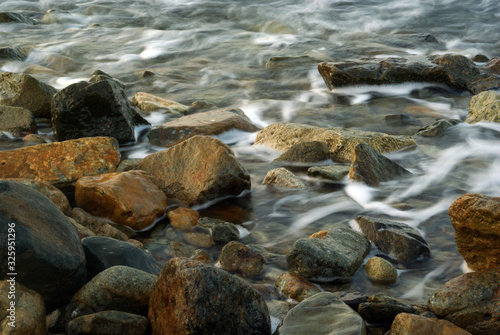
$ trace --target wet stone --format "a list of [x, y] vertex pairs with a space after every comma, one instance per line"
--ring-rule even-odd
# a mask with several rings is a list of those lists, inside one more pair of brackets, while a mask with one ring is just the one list
[[293, 146], [273, 161], [278, 162], [285, 162], [310, 163], [314, 163], [328, 160], [330, 157], [329, 148], [325, 142], [317, 141], [313, 141], [309, 142], [305, 142], [299, 143]]
[[434, 318], [430, 318], [418, 315], [405, 313], [401, 313], [396, 316], [391, 326], [390, 333], [392, 335], [411, 335], [430, 334], [453, 335], [470, 335], [471, 333], [461, 328], [446, 320], [441, 320]]
[[190, 259], [201, 262], [207, 264], [213, 263], [212, 262], [212, 260], [208, 252], [202, 249], [198, 249], [194, 251], [190, 258]]
[[421, 128], [420, 128], [416, 134], [417, 136], [428, 137], [439, 137], [443, 136], [448, 128], [461, 123], [461, 121], [459, 120], [447, 119], [442, 119], [428, 125]]
[[414, 314], [418, 311], [408, 303], [382, 293], [380, 293], [368, 298], [368, 302], [362, 303], [358, 306], [358, 312], [365, 321], [372, 323], [381, 323], [390, 325], [399, 313], [409, 313]]
[[18, 107], [4, 106], [0, 106], [0, 131], [8, 132], [17, 137], [21, 137], [29, 133], [34, 133], [36, 130], [36, 125], [34, 117], [32, 113], [28, 110], [24, 108]]
[[235, 241], [239, 240], [240, 234], [238, 228], [233, 224], [229, 222], [222, 220], [204, 217], [197, 220], [197, 225], [203, 227], [210, 229], [211, 236], [216, 243], [227, 243], [231, 241]]
[[30, 18], [18, 13], [14, 12], [0, 12], [0, 23], [23, 23], [33, 25], [37, 24], [36, 23], [36, 21]]
[[262, 184], [267, 185], [285, 188], [305, 188], [306, 184], [291, 172], [284, 168], [279, 168], [271, 170], [267, 173], [264, 179]]
[[192, 229], [192, 227], [197, 224], [198, 220], [201, 216], [198, 212], [194, 210], [189, 208], [180, 207], [173, 210], [167, 211], [167, 216], [169, 220], [172, 227], [178, 230], [184, 230], [188, 231]]
[[500, 122], [500, 91], [486, 91], [472, 97], [470, 102], [468, 115], [465, 122], [472, 124], [482, 121], [495, 122]]
[[493, 74], [500, 75], [500, 57], [495, 57], [485, 63], [484, 69], [485, 71]]
[[96, 217], [86, 212], [80, 208], [72, 208], [71, 216], [77, 223], [90, 230], [96, 235], [99, 236], [109, 237], [114, 239], [123, 241], [127, 241], [129, 236], [132, 236], [133, 231], [125, 231], [118, 229], [117, 225], [108, 219]]
[[371, 280], [375, 282], [380, 283], [392, 284], [396, 282], [398, 277], [396, 268], [388, 261], [382, 258], [378, 257], [373, 257], [367, 261], [364, 268], [365, 272], [369, 278]]
[[311, 283], [306, 279], [298, 275], [285, 272], [277, 279], [275, 285], [278, 289], [280, 293], [286, 297], [300, 302], [322, 291], [316, 286]]
[[198, 247], [207, 248], [211, 247], [215, 245], [214, 239], [210, 236], [210, 232], [207, 228], [198, 227], [192, 231], [188, 231], [183, 233], [183, 237], [184, 241], [194, 246]]
[[250, 246], [248, 246], [236, 241], [228, 242], [221, 251], [219, 262], [221, 268], [230, 272], [236, 272], [241, 274], [246, 277], [259, 275], [262, 272], [265, 261], [263, 256], [257, 252]]
[[140, 109], [143, 113], [148, 114], [156, 111], [177, 116], [185, 115], [190, 106], [183, 105], [177, 102], [171, 100], [165, 99], [147, 93], [141, 92], [137, 92], [132, 99], [132, 103]]
[[94, 313], [78, 317], [72, 320], [68, 323], [67, 330], [68, 335], [120, 335], [124, 334], [131, 335], [146, 335], [149, 321], [146, 317], [129, 313], [117, 311], [102, 311], [100, 312]]
[[332, 181], [339, 182], [343, 180], [345, 176], [349, 174], [350, 167], [343, 165], [332, 165], [328, 166], [320, 166], [310, 167], [307, 172], [309, 177], [314, 177], [331, 180]]

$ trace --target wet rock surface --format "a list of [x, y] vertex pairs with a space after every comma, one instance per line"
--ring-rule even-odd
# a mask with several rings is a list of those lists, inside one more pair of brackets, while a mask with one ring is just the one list
[[104, 311], [77, 317], [69, 322], [67, 328], [67, 333], [73, 335], [120, 335], [124, 334], [133, 335], [146, 335], [147, 333], [148, 321], [146, 317], [129, 313], [117, 311]]
[[467, 335], [472, 334], [467, 331], [458, 327], [449, 321], [426, 317], [413, 314], [401, 313], [396, 316], [391, 326], [390, 333], [392, 335], [400, 335], [404, 334], [408, 335], [429, 334], [456, 335]]
[[233, 241], [226, 244], [221, 251], [219, 261], [221, 268], [230, 272], [234, 272], [239, 273], [246, 277], [259, 275], [262, 272], [265, 261], [263, 256], [250, 246], [248, 246], [236, 241]]
[[196, 225], [201, 216], [198, 212], [190, 208], [181, 207], [167, 212], [167, 216], [169, 219], [171, 225], [176, 229], [181, 230], [185, 230], [189, 231], [192, 227]]
[[471, 98], [469, 108], [468, 115], [465, 121], [470, 124], [476, 123], [482, 121], [496, 122], [500, 122], [500, 91], [486, 91], [478, 94]]
[[315, 141], [305, 142], [299, 143], [291, 147], [285, 152], [277, 158], [276, 157], [275, 162], [289, 162], [308, 163], [312, 163], [324, 161], [330, 159], [329, 148], [325, 142]]
[[269, 171], [266, 175], [262, 183], [262, 184], [279, 187], [286, 188], [305, 188], [306, 184], [291, 172], [284, 168], [278, 168]]
[[228, 243], [232, 241], [236, 241], [240, 238], [240, 234], [238, 228], [233, 224], [229, 222], [223, 220], [204, 217], [197, 220], [197, 225], [209, 229], [211, 236], [215, 242], [220, 243]]
[[372, 323], [380, 323], [390, 325], [398, 314], [403, 313], [409, 313], [414, 314], [418, 311], [408, 303], [385, 294], [380, 293], [368, 298], [368, 302], [362, 303], [358, 306], [358, 313], [362, 316], [365, 321]]
[[168, 114], [175, 116], [181, 116], [185, 114], [188, 110], [190, 106], [183, 105], [177, 102], [171, 100], [165, 99], [143, 92], [139, 92], [134, 95], [131, 101], [133, 105], [137, 106], [144, 114], [148, 114], [156, 111]]
[[371, 257], [367, 262], [364, 267], [365, 272], [370, 279], [375, 282], [380, 283], [392, 284], [396, 282], [398, 276], [396, 268], [388, 261], [382, 258], [378, 257]]
[[442, 119], [419, 129], [416, 135], [426, 137], [439, 137], [443, 136], [448, 128], [458, 124], [462, 122], [458, 120], [448, 119]]
[[15, 136], [20, 137], [27, 134], [36, 132], [36, 125], [34, 117], [32, 113], [28, 110], [24, 108], [18, 107], [4, 106], [0, 106], [0, 131], [8, 132]]
[[347, 174], [348, 176], [350, 167], [343, 165], [331, 165], [329, 166], [315, 166], [308, 169], [307, 173], [309, 177], [314, 177], [326, 179], [338, 182], [342, 181]]
[[306, 279], [298, 275], [285, 272], [276, 280], [275, 285], [278, 289], [280, 293], [286, 297], [300, 302], [322, 291]]
[[118, 240], [127, 241], [130, 235], [131, 237], [134, 233], [131, 229], [127, 230], [128, 227], [120, 226], [124, 228], [121, 231], [116, 224], [108, 219], [96, 217], [86, 212], [80, 208], [74, 208], [71, 212], [71, 218], [75, 220], [76, 223], [92, 231], [95, 235], [100, 236], [109, 237]]

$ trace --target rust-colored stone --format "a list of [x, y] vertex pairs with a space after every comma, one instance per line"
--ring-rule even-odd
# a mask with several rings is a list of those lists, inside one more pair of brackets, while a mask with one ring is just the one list
[[322, 231], [317, 232], [313, 234], [308, 238], [314, 238], [323, 239], [328, 233], [328, 231], [324, 230]]
[[322, 292], [319, 288], [315, 286], [306, 279], [298, 275], [285, 272], [277, 279], [275, 285], [281, 293], [288, 298], [290, 298], [300, 302], [308, 298], [317, 293]]
[[228, 242], [221, 251], [219, 261], [221, 268], [231, 272], [237, 272], [247, 277], [250, 276], [256, 276], [262, 272], [265, 261], [262, 255], [258, 253], [250, 247], [243, 244], [237, 241]]
[[429, 334], [452, 335], [469, 335], [472, 334], [463, 329], [458, 327], [449, 321], [430, 318], [425, 317], [413, 314], [401, 313], [396, 316], [391, 326], [390, 333], [392, 335], [414, 335]]
[[167, 217], [168, 217], [173, 228], [180, 230], [189, 230], [196, 225], [199, 218], [201, 218], [200, 214], [195, 210], [188, 208], [180, 207], [171, 211], [167, 212]]

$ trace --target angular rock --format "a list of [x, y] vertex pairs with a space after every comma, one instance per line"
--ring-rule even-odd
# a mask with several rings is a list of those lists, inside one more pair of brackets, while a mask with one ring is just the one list
[[226, 108], [184, 116], [180, 118], [152, 128], [148, 135], [150, 142], [155, 145], [169, 147], [183, 141], [196, 135], [216, 135], [234, 129], [250, 132], [255, 132], [261, 129], [251, 122], [240, 109], [230, 108]]
[[212, 261], [211, 257], [210, 256], [206, 251], [202, 249], [197, 249], [190, 258], [192, 260], [198, 261], [206, 264], [210, 264]]
[[188, 231], [192, 229], [192, 227], [196, 225], [198, 221], [201, 217], [198, 212], [190, 208], [179, 207], [173, 210], [167, 212], [167, 216], [171, 224], [175, 229]]
[[484, 69], [484, 71], [498, 75], [500, 75], [500, 57], [494, 57], [486, 63], [483, 69]]
[[59, 141], [84, 137], [107, 136], [116, 138], [120, 144], [135, 140], [134, 127], [138, 118], [137, 113], [133, 108], [121, 87], [114, 80], [104, 80], [93, 84], [86, 82], [75, 83], [63, 89], [55, 94], [51, 102], [52, 127], [54, 131], [54, 137]]
[[370, 243], [363, 235], [349, 228], [340, 228], [329, 232], [325, 235], [321, 237], [302, 238], [296, 241], [288, 253], [286, 258], [289, 268], [289, 272], [297, 274], [314, 281], [326, 282], [338, 280], [347, 280], [351, 278], [361, 265], [364, 258], [370, 250]]
[[498, 293], [500, 290], [500, 268], [498, 268], [476, 272], [467, 273], [451, 280], [446, 283], [431, 296], [428, 301], [428, 309], [437, 315], [474, 334], [480, 334], [491, 335], [500, 333], [500, 297]]
[[124, 334], [131, 335], [146, 335], [149, 322], [146, 317], [129, 313], [117, 311], [103, 311], [78, 317], [72, 320], [68, 324], [67, 331], [68, 335], [120, 335]]
[[248, 334], [262, 335], [271, 334], [271, 326], [267, 307], [261, 295], [245, 282], [226, 272], [196, 261], [177, 258], [167, 262], [156, 282], [149, 306], [149, 318], [153, 334]]
[[472, 91], [471, 84], [481, 73], [475, 64], [465, 56], [453, 54], [446, 54], [444, 55], [420, 56], [409, 56], [406, 58], [389, 58], [381, 60], [376, 58], [332, 63], [319, 63], [318, 69], [324, 80], [328, 88], [332, 90], [339, 87], [355, 85], [380, 85], [395, 84], [409, 82], [424, 82], [442, 84], [455, 88]]
[[57, 91], [56, 89], [51, 86], [39, 81], [30, 75], [6, 72], [0, 73], [0, 105], [2, 105], [25, 108], [32, 112], [35, 117], [41, 117], [50, 118], [50, 103], [53, 96]]
[[461, 328], [446, 320], [441, 320], [433, 318], [430, 318], [413, 314], [401, 313], [396, 316], [391, 326], [390, 333], [392, 335], [411, 335], [430, 334], [453, 335], [470, 335], [471, 333]]
[[7, 151], [0, 151], [0, 178], [14, 178], [33, 179], [43, 181], [58, 187], [62, 187], [74, 184], [76, 180], [84, 176], [96, 175], [109, 172], [114, 172], [119, 162], [120, 157], [117, 140], [109, 137], [98, 137], [94, 138], [85, 138], [57, 143], [43, 144]]
[[99, 236], [94, 237], [88, 237], [82, 240], [83, 248], [84, 248], [87, 261], [88, 277], [92, 278], [101, 272], [116, 265], [122, 265], [143, 271], [151, 274], [156, 275], [162, 270], [157, 261], [148, 253], [133, 245], [124, 241], [119, 241], [111, 238]]
[[168, 198], [175, 198], [184, 202], [189, 205], [200, 204], [219, 197], [239, 194], [245, 190], [250, 189], [250, 177], [247, 171], [239, 162], [230, 148], [219, 140], [205, 136], [195, 136], [180, 143], [169, 149], [145, 157], [136, 168], [148, 172], [159, 181], [159, 186], [166, 194]]
[[229, 222], [222, 220], [205, 217], [198, 219], [197, 225], [210, 229], [211, 235], [215, 242], [222, 243], [228, 243], [232, 241], [236, 241], [239, 239], [240, 235], [238, 228], [233, 224]]
[[463, 121], [457, 120], [452, 120], [442, 119], [424, 127], [420, 128], [416, 134], [416, 135], [426, 137], [438, 137], [443, 136], [445, 132], [449, 127], [453, 126], [462, 122]]
[[322, 291], [306, 279], [298, 275], [285, 272], [276, 280], [275, 285], [278, 289], [281, 294], [290, 299], [300, 302]]
[[332, 165], [328, 166], [315, 166], [308, 169], [307, 173], [309, 177], [314, 177], [326, 179], [339, 182], [343, 180], [346, 175], [348, 175], [350, 168], [349, 166], [341, 165]]
[[455, 232], [455, 238], [459, 253], [462, 255], [470, 268], [476, 271], [500, 267], [500, 197], [490, 197], [480, 194], [469, 193], [460, 197], [453, 202], [449, 209], [449, 213]]
[[484, 91], [493, 90], [498, 89], [500, 86], [500, 75], [484, 73], [479, 76], [471, 85], [471, 90], [473, 94], [478, 94]]
[[325, 335], [330, 335], [334, 334], [345, 335], [352, 334], [367, 335], [364, 322], [362, 318], [348, 306], [332, 293], [328, 292], [321, 292], [303, 301], [293, 308], [290, 311], [279, 326], [274, 335], [302, 335], [306, 334]]
[[236, 241], [228, 242], [221, 251], [219, 261], [221, 268], [230, 272], [236, 272], [241, 274], [246, 277], [259, 275], [262, 272], [265, 261], [262, 255], [258, 253], [250, 247]]
[[389, 135], [384, 133], [363, 131], [354, 129], [338, 128], [324, 128], [300, 124], [289, 123], [285, 124], [273, 124], [266, 127], [257, 134], [255, 145], [261, 144], [280, 151], [284, 151], [299, 143], [314, 141], [320, 141], [324, 142], [328, 145], [330, 152], [330, 157], [334, 162], [345, 163], [351, 163], [354, 153], [355, 146], [360, 143], [366, 143], [381, 153], [385, 153], [416, 145], [415, 141], [412, 137]]
[[465, 121], [470, 124], [476, 123], [482, 121], [496, 122], [500, 122], [500, 91], [484, 91], [472, 97], [470, 101], [468, 115]]
[[154, 183], [149, 174], [143, 171], [129, 171], [127, 172], [118, 172], [103, 174], [96, 176], [89, 176], [80, 178], [76, 183], [75, 198], [77, 206], [96, 216], [107, 218], [119, 224], [127, 226], [137, 231], [143, 230], [149, 227], [154, 223], [156, 219], [164, 215], [167, 203], [167, 199], [165, 195]]
[[367, 302], [361, 303], [358, 307], [358, 312], [365, 321], [373, 323], [391, 324], [396, 316], [401, 313], [409, 313], [413, 314], [418, 311], [408, 303], [382, 293], [379, 293], [369, 298]]
[[380, 257], [371, 257], [367, 262], [364, 268], [365, 272], [369, 278], [371, 280], [378, 283], [383, 283], [392, 284], [396, 282], [398, 277], [397, 271], [395, 267], [388, 261]]
[[25, 16], [21, 14], [13, 12], [0, 12], [0, 23], [23, 23], [33, 25], [37, 23], [32, 19]]
[[381, 182], [390, 180], [405, 176], [411, 175], [411, 173], [396, 163], [387, 158], [368, 145], [363, 143], [361, 143], [356, 146], [352, 163], [349, 173], [350, 180], [361, 181], [371, 186], [376, 186]]
[[[0, 332], [3, 334], [19, 334], [44, 335], [47, 333], [46, 326], [46, 312], [44, 302], [41, 296], [36, 292], [15, 281], [5, 280], [0, 281]], [[12, 295], [16, 296], [11, 299]], [[11, 305], [14, 301], [15, 305]]]
[[80, 208], [73, 208], [71, 214], [71, 218], [75, 220], [76, 223], [92, 231], [94, 235], [101, 236], [110, 237], [117, 240], [127, 241], [130, 235], [131, 237], [134, 233], [132, 229], [128, 232], [122, 231], [117, 228], [118, 225], [107, 219], [93, 216]]
[[143, 113], [148, 114], [152, 112], [159, 111], [165, 113], [172, 114], [176, 116], [181, 116], [185, 114], [189, 110], [189, 106], [184, 105], [174, 101], [165, 99], [147, 93], [141, 92], [137, 92], [134, 96], [131, 101], [134, 105], [138, 107]]
[[32, 113], [28, 110], [20, 107], [0, 106], [0, 131], [8, 132], [15, 136], [21, 137], [29, 133], [34, 133], [36, 130], [36, 125], [35, 120]]
[[[85, 263], [85, 255], [78, 234], [77, 230], [56, 205], [45, 196], [29, 187], [17, 182], [2, 180], [0, 184], [0, 279], [5, 279], [9, 277], [6, 273], [17, 272], [16, 281], [39, 293], [43, 297], [46, 307], [50, 311], [66, 303], [77, 290], [86, 282], [87, 274]], [[17, 268], [11, 269], [7, 266], [8, 256], [7, 240], [15, 234], [15, 260]]]
[[295, 145], [290, 148], [285, 152], [273, 161], [280, 162], [289, 162], [308, 163], [312, 163], [324, 161], [330, 159], [329, 148], [325, 142], [317, 141], [313, 141], [309, 142], [302, 142]]
[[376, 245], [378, 249], [386, 255], [395, 260], [402, 263], [409, 263], [430, 258], [430, 250], [427, 243], [419, 232], [414, 228], [406, 224], [367, 216], [359, 216], [355, 219], [365, 236]]
[[266, 175], [262, 183], [262, 184], [267, 185], [275, 186], [285, 188], [305, 188], [306, 184], [291, 172], [284, 168], [278, 168], [269, 171]]

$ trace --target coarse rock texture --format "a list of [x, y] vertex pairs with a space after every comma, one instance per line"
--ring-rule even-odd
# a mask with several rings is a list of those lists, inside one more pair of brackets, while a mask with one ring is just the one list
[[155, 184], [152, 180], [149, 174], [143, 171], [129, 171], [127, 172], [118, 172], [103, 174], [96, 176], [89, 176], [80, 178], [76, 183], [75, 198], [77, 206], [83, 209], [93, 215], [107, 218], [119, 224], [127, 226], [137, 231], [143, 230], [149, 227], [154, 223], [156, 219], [164, 215], [167, 203], [167, 199], [164, 193]]
[[83, 246], [87, 260], [88, 275], [89, 279], [108, 268], [118, 265], [122, 265], [144, 271], [151, 274], [156, 275], [161, 271], [161, 267], [153, 257], [145, 251], [131, 244], [124, 241], [119, 241], [111, 238], [99, 236], [89, 237], [82, 240]]
[[0, 131], [8, 132], [17, 137], [21, 137], [27, 134], [36, 132], [36, 125], [34, 117], [31, 111], [25, 108], [19, 107], [4, 106], [0, 106]]
[[52, 99], [51, 104], [52, 126], [56, 140], [60, 141], [85, 137], [108, 136], [116, 138], [119, 143], [126, 143], [135, 140], [134, 125], [148, 123], [144, 120], [137, 122], [140, 118], [130, 103], [121, 87], [114, 80], [104, 80], [93, 84], [86, 82], [81, 82], [73, 84], [56, 93]]
[[461, 328], [446, 320], [443, 320], [405, 313], [399, 313], [391, 324], [390, 335], [416, 335], [429, 334], [452, 335], [470, 335], [471, 333]]
[[169, 147], [183, 141], [196, 135], [216, 135], [234, 129], [250, 132], [255, 132], [261, 129], [253, 124], [245, 115], [243, 111], [237, 108], [226, 108], [184, 116], [174, 120], [152, 128], [148, 135], [150, 142], [154, 145]]
[[22, 61], [26, 60], [26, 59], [28, 55], [32, 50], [32, 48], [28, 47], [23, 48], [17, 47], [0, 47], [0, 60], [7, 59], [7, 60]]
[[365, 236], [376, 245], [379, 250], [392, 259], [402, 263], [409, 263], [430, 258], [430, 250], [425, 240], [419, 232], [414, 228], [406, 224], [368, 216], [359, 216], [355, 219]]
[[67, 330], [67, 335], [121, 335], [125, 334], [130, 335], [146, 335], [149, 322], [146, 317], [124, 312], [107, 310], [78, 317], [72, 320], [68, 323]]
[[467, 273], [451, 280], [446, 283], [431, 296], [428, 301], [428, 309], [437, 315], [468, 331], [473, 334], [489, 335], [500, 334], [500, 297], [498, 293], [500, 290], [500, 268], [498, 268], [476, 272]]
[[399, 177], [410, 176], [411, 173], [396, 163], [387, 158], [368, 145], [360, 142], [355, 148], [354, 155], [350, 169], [349, 174], [350, 179], [357, 181], [361, 181], [371, 186], [375, 186], [384, 181], [395, 179]]
[[131, 101], [133, 105], [137, 106], [144, 114], [149, 114], [156, 111], [174, 115], [175, 116], [180, 116], [186, 114], [189, 108], [190, 107], [171, 100], [165, 99], [147, 93], [141, 92], [137, 92], [134, 96]]
[[265, 261], [262, 255], [261, 255], [250, 247], [239, 242], [235, 241], [231, 241], [224, 246], [220, 254], [219, 263], [221, 268], [230, 272], [236, 272], [241, 274], [246, 277], [259, 275], [262, 272]]
[[359, 60], [353, 60], [331, 63], [319, 63], [318, 69], [324, 80], [328, 88], [332, 90], [339, 87], [355, 85], [380, 85], [395, 84], [409, 82], [423, 82], [443, 84], [456, 88], [473, 92], [473, 87], [472, 83], [480, 76], [480, 72], [476, 65], [469, 59], [465, 56], [453, 54], [446, 54], [444, 55], [420, 56], [409, 56], [405, 58], [389, 58], [381, 60], [376, 58], [367, 58]]
[[52, 97], [58, 91], [51, 86], [39, 81], [30, 75], [7, 72], [2, 72], [0, 75], [0, 105], [25, 108], [32, 112], [35, 117], [41, 117], [50, 118], [51, 114], [51, 109], [50, 105]]
[[[45, 196], [31, 188], [18, 182], [2, 180], [0, 184], [0, 265], [0, 279], [8, 278], [7, 273], [17, 272], [16, 281], [37, 292], [43, 297], [47, 310], [51, 311], [69, 301], [74, 293], [86, 282], [87, 276], [85, 254], [79, 238], [77, 230], [56, 205]], [[13, 228], [16, 236], [15, 243], [15, 260], [17, 268], [11, 269], [7, 266], [8, 254], [7, 242], [9, 233], [8, 228]]]
[[322, 291], [316, 286], [311, 283], [306, 279], [298, 275], [285, 272], [279, 276], [275, 283], [275, 285], [278, 289], [280, 293], [286, 297], [300, 302]]
[[486, 63], [483, 69], [484, 71], [498, 75], [500, 75], [500, 57], [494, 57]]
[[218, 243], [228, 243], [232, 241], [237, 241], [240, 237], [240, 233], [237, 227], [233, 223], [218, 219], [203, 217], [198, 220], [197, 225], [203, 227], [210, 229], [210, 234], [214, 241]]
[[325, 179], [338, 182], [342, 181], [349, 173], [350, 167], [345, 165], [331, 165], [327, 166], [316, 166], [308, 168], [307, 174], [309, 177], [313, 177]]
[[362, 264], [364, 258], [369, 252], [371, 247], [369, 241], [360, 233], [348, 228], [339, 228], [319, 235], [312, 235], [317, 237], [303, 238], [296, 241], [288, 253], [286, 258], [289, 272], [298, 274], [310, 280], [325, 282], [340, 280], [344, 281], [350, 279]]
[[0, 151], [0, 178], [14, 178], [33, 179], [47, 182], [57, 187], [72, 185], [81, 177], [101, 174], [115, 171], [120, 159], [120, 154], [118, 148], [118, 143], [114, 138], [106, 137], [94, 137], [47, 144], [43, 144], [7, 151]]
[[470, 101], [468, 115], [465, 121], [470, 124], [476, 123], [482, 121], [496, 122], [500, 122], [500, 91], [484, 91], [472, 97]]
[[166, 150], [144, 157], [136, 169], [147, 171], [159, 181], [159, 186], [166, 194], [169, 199], [174, 198], [182, 201], [189, 205], [200, 204], [219, 197], [237, 195], [251, 187], [250, 176], [246, 169], [241, 165], [230, 148], [219, 140], [205, 136], [194, 136]]
[[310, 163], [314, 163], [324, 161], [330, 159], [329, 147], [325, 142], [317, 141], [312, 141], [310, 142], [302, 142], [295, 145], [291, 147], [284, 153], [274, 160], [276, 162], [287, 162]]
[[198, 249], [194, 251], [190, 258], [192, 260], [198, 261], [207, 264], [209, 264], [213, 261], [208, 253], [208, 252], [202, 249]]
[[388, 261], [380, 257], [371, 257], [367, 262], [364, 267], [365, 272], [369, 278], [371, 280], [378, 283], [392, 284], [396, 282], [398, 277], [397, 271], [393, 264]]
[[199, 213], [191, 208], [180, 207], [173, 210], [167, 211], [167, 216], [169, 220], [172, 227], [178, 230], [184, 230], [188, 231], [192, 229], [192, 227], [196, 225], [198, 221], [201, 217]]
[[[84, 211], [83, 209], [77, 207], [72, 210], [71, 214], [71, 218], [75, 220], [75, 222], [92, 231], [95, 235], [100, 236], [110, 237], [117, 240], [127, 241], [135, 232], [131, 229], [125, 226], [119, 225], [109, 220], [104, 218], [96, 217]], [[125, 229], [129, 229], [128, 231]]]
[[262, 183], [262, 184], [267, 185], [285, 188], [305, 188], [306, 184], [291, 172], [284, 168], [278, 168], [269, 171], [266, 175]]
[[14, 12], [0, 12], [0, 23], [23, 23], [32, 25], [36, 24], [36, 21], [24, 15]]
[[199, 262], [180, 258], [176, 258], [167, 262], [156, 282], [149, 306], [149, 318], [153, 334], [195, 334], [199, 335], [208, 334], [249, 334], [262, 335], [271, 334], [271, 325], [267, 307], [261, 295], [244, 281], [224, 271]]
[[46, 326], [46, 312], [44, 302], [41, 296], [36, 292], [13, 280], [9, 279], [0, 281], [0, 333], [7, 335], [25, 334], [36, 335], [44, 335], [47, 333]]
[[390, 325], [398, 313], [410, 313], [414, 314], [418, 310], [406, 302], [395, 298], [382, 293], [380, 293], [368, 298], [368, 301], [358, 305], [358, 313], [362, 316], [365, 321], [372, 323], [376, 323]]
[[424, 137], [439, 137], [443, 136], [448, 128], [463, 122], [459, 120], [447, 119], [441, 119], [419, 129], [416, 135]]
[[184, 232], [183, 237], [184, 241], [185, 241], [191, 245], [198, 247], [205, 248], [209, 248], [215, 245], [215, 241], [213, 239], [210, 235], [210, 231], [207, 228], [199, 229], [203, 227], [194, 226], [193, 231]]
[[459, 253], [462, 255], [470, 268], [477, 271], [485, 269], [491, 269], [500, 267], [500, 197], [490, 197], [480, 194], [468, 193], [460, 197], [453, 202], [449, 209], [449, 213], [455, 232], [455, 238]]
[[303, 335], [307, 334], [324, 335], [348, 335], [353, 334], [366, 335], [366, 329], [362, 318], [348, 306], [332, 293], [328, 292], [321, 292], [303, 301], [296, 306], [292, 308], [279, 326], [274, 335]]
[[354, 155], [354, 150], [358, 143], [366, 143], [381, 153], [385, 153], [416, 145], [415, 139], [407, 136], [398, 136], [377, 132], [371, 132], [337, 127], [333, 128], [324, 128], [300, 124], [287, 123], [283, 124], [272, 124], [260, 131], [257, 135], [255, 145], [261, 144], [280, 151], [284, 151], [299, 143], [305, 142], [318, 141], [324, 142], [328, 145], [330, 152], [330, 157], [334, 162], [345, 163], [351, 163]]

